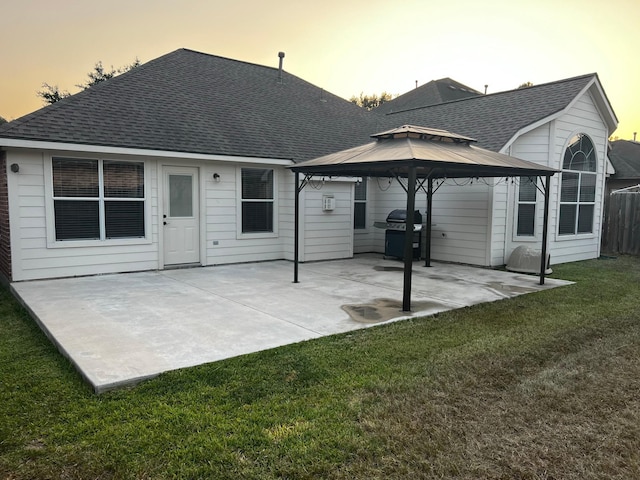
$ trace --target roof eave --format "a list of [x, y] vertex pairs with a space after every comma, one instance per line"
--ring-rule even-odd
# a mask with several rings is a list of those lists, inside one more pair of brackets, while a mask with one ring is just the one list
[[8, 138], [0, 138], [0, 148], [20, 148], [53, 151], [76, 152], [94, 154], [108, 154], [136, 156], [189, 159], [194, 160], [203, 160], [242, 163], [264, 164], [286, 166], [293, 165], [294, 161], [290, 159], [263, 157], [235, 156], [227, 155], [149, 149], [108, 146], [104, 145], [82, 144]]
[[609, 136], [617, 128], [618, 120], [599, 81], [597, 74], [593, 74], [593, 77], [583, 88], [565, 107], [550, 115], [544, 117], [519, 129], [509, 139], [499, 150], [500, 153], [505, 153], [515, 140], [526, 133], [535, 129], [560, 117], [571, 109], [581, 96], [591, 90], [597, 92], [593, 97], [594, 103], [607, 127]]

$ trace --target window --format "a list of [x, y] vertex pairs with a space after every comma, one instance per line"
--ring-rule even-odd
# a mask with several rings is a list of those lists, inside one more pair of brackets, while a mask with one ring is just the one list
[[520, 177], [519, 185], [518, 202], [517, 236], [535, 236], [536, 203], [537, 189], [536, 187], [537, 177]]
[[362, 181], [356, 183], [355, 187], [354, 202], [354, 229], [366, 229], [366, 211], [367, 189], [367, 179], [363, 177]]
[[595, 150], [592, 142], [585, 134], [579, 134], [572, 138], [564, 154], [561, 182], [560, 205], [558, 235], [571, 235], [593, 233], [593, 222], [595, 207], [596, 180], [597, 176], [596, 171], [597, 160]]
[[99, 240], [129, 238], [141, 238], [145, 236], [145, 215], [144, 166], [143, 162], [132, 162], [86, 159], [52, 158], [53, 196], [55, 235], [56, 241], [73, 240]]
[[242, 233], [253, 233], [274, 232], [274, 174], [273, 169], [241, 168], [241, 200], [242, 208], [241, 213]]

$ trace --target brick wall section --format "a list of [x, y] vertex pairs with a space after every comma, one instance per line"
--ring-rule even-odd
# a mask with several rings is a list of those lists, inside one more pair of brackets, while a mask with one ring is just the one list
[[11, 252], [10, 229], [7, 179], [6, 152], [0, 150], [0, 282], [5, 283], [12, 280], [11, 265]]

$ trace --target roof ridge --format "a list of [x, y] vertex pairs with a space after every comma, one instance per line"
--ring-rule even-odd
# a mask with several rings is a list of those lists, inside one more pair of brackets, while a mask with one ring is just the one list
[[171, 52], [167, 55], [181, 51], [219, 59], [247, 65], [259, 67], [274, 70], [278, 70], [278, 67], [270, 66], [252, 62], [245, 61], [223, 56], [195, 50], [183, 47]]
[[431, 105], [426, 105], [385, 113], [385, 115], [390, 115], [435, 107], [461, 102], [478, 101], [484, 98], [497, 96], [527, 90], [535, 89], [555, 84], [559, 84], [586, 78], [593, 77], [598, 78], [597, 73], [586, 74], [568, 78], [530, 86], [530, 87], [517, 88], [488, 94], [482, 94], [459, 99], [451, 100]]

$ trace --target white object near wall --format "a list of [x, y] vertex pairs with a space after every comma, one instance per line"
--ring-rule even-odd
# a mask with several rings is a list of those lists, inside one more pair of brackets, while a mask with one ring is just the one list
[[335, 199], [334, 195], [323, 195], [322, 200], [322, 210], [325, 211], [333, 211], [335, 208]]

